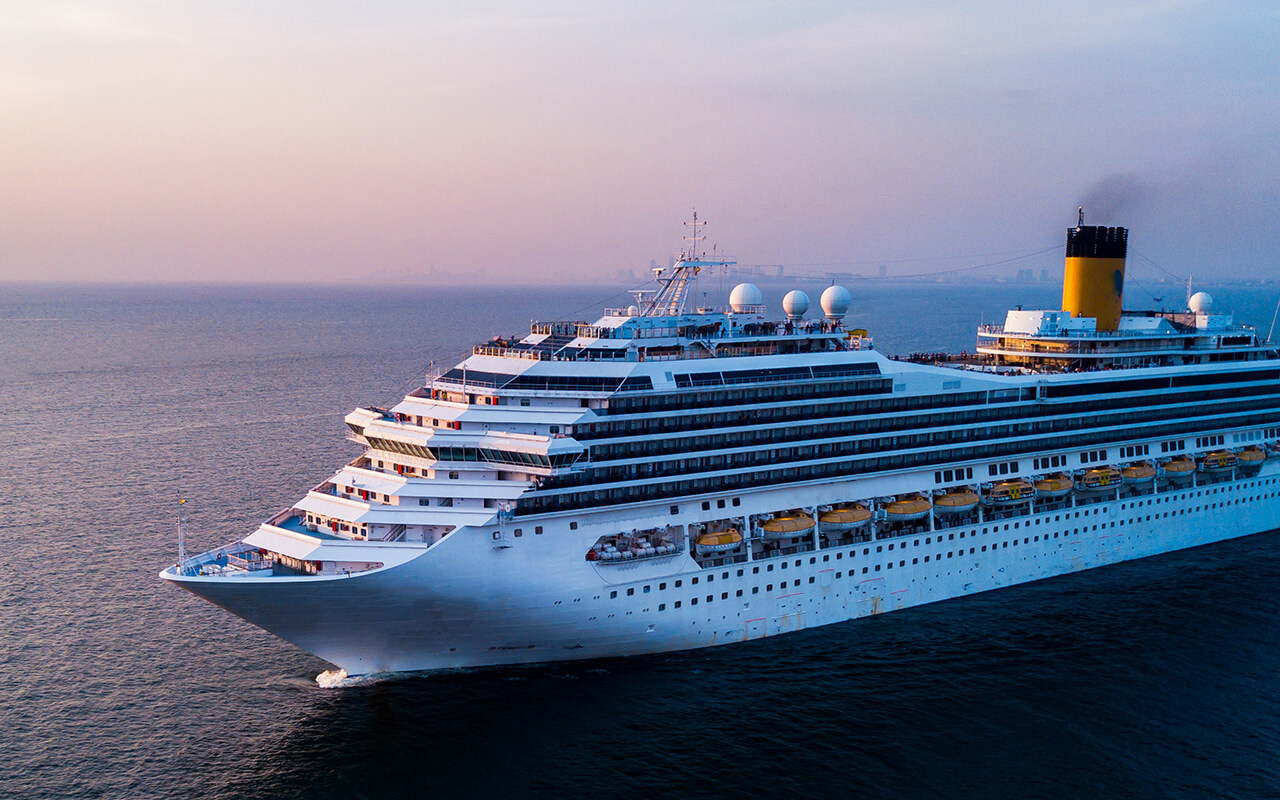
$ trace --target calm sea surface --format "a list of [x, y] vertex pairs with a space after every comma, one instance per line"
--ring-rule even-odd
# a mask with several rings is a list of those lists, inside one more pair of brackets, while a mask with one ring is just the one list
[[[330, 665], [156, 579], [175, 556], [175, 500], [184, 493], [193, 551], [240, 537], [355, 454], [343, 437], [342, 416], [356, 405], [390, 402], [420, 383], [432, 360], [450, 366], [477, 340], [525, 331], [530, 318], [593, 318], [609, 290], [249, 287], [0, 287], [0, 798], [742, 797], [995, 798], [1280, 798], [1280, 534], [1272, 533], [783, 637], [683, 654], [567, 665], [435, 674], [322, 689], [314, 679]], [[975, 324], [1000, 320], [1006, 308], [1057, 306], [1051, 286], [859, 287], [849, 325], [868, 327], [885, 353], [972, 348]], [[1221, 307], [1267, 329], [1277, 297], [1211, 286]]]

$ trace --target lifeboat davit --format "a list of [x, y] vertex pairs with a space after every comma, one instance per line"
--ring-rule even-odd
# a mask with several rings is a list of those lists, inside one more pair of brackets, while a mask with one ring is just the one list
[[977, 493], [967, 488], [965, 489], [952, 490], [935, 499], [933, 505], [936, 514], [944, 516], [960, 514], [971, 511], [978, 506], [980, 499]]
[[1049, 499], [1054, 499], [1067, 496], [1074, 488], [1074, 481], [1066, 475], [1060, 474], [1053, 474], [1045, 477], [1034, 484], [1038, 497]]
[[698, 536], [695, 542], [695, 548], [698, 555], [704, 555], [725, 552], [736, 549], [744, 539], [738, 529], [729, 529], [723, 531], [704, 533]]
[[872, 514], [868, 508], [861, 504], [852, 504], [834, 508], [819, 517], [819, 528], [822, 533], [831, 534], [842, 534], [863, 527], [870, 521]]
[[1251, 473], [1258, 471], [1267, 457], [1267, 453], [1263, 448], [1256, 446], [1250, 446], [1238, 452], [1237, 455], [1239, 466], [1244, 470]]
[[920, 494], [903, 496], [887, 504], [884, 508], [886, 519], [890, 522], [907, 522], [922, 519], [928, 515], [931, 507], [931, 502]]
[[1172, 459], [1166, 462], [1162, 465], [1165, 478], [1171, 481], [1180, 482], [1190, 480], [1196, 468], [1195, 462], [1187, 456], [1181, 456]]
[[1076, 491], [1084, 494], [1095, 493], [1113, 492], [1124, 483], [1124, 478], [1120, 470], [1110, 466], [1105, 466], [1087, 470], [1076, 482]]
[[1005, 506], [1016, 505], [1028, 502], [1036, 496], [1037, 490], [1031, 482], [1025, 479], [1017, 479], [998, 483], [991, 487], [985, 497], [985, 503], [994, 506]]
[[764, 538], [786, 538], [804, 535], [812, 530], [815, 525], [814, 519], [806, 513], [796, 513], [798, 514], [778, 515], [760, 525]]
[[1235, 453], [1224, 450], [1209, 452], [1199, 460], [1199, 468], [1205, 472], [1219, 472], [1228, 471], [1238, 466], [1239, 460]]
[[1156, 469], [1149, 463], [1144, 461], [1134, 463], [1124, 467], [1120, 471], [1126, 484], [1145, 484], [1153, 482], [1156, 476]]

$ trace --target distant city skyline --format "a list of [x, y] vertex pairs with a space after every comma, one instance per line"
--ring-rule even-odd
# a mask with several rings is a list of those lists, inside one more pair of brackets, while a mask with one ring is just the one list
[[362, 9], [335, 3], [233, 3], [0, 2], [0, 281], [89, 281], [605, 283], [663, 261], [681, 245], [682, 223], [694, 207], [708, 222], [708, 244], [746, 264], [893, 278], [946, 271], [1045, 250], [1001, 271], [1053, 269], [1065, 229], [1083, 204], [1087, 223], [1129, 226], [1132, 269], [1153, 280], [1191, 273], [1208, 279], [1280, 279], [1280, 168], [1279, 7], [1269, 3], [1141, 2], [918, 2], [707, 4], [476, 3], [458, 6], [393, 2]]

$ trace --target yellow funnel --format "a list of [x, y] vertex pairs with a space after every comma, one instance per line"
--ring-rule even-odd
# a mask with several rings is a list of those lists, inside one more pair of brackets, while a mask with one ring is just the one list
[[1122, 309], [1123, 287], [1127, 246], [1127, 229], [1118, 227], [1114, 228], [1082, 225], [1067, 231], [1067, 240], [1062, 309], [1075, 317], [1094, 317], [1097, 322], [1097, 331], [1117, 331]]

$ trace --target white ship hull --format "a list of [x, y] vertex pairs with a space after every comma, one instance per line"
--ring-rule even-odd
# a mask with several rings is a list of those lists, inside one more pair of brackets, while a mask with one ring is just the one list
[[[548, 529], [547, 534], [506, 540], [509, 547], [494, 549], [484, 536], [453, 535], [401, 564], [346, 577], [178, 577], [169, 569], [162, 576], [353, 674], [587, 659], [672, 651], [739, 642], [825, 625], [1274, 529], [1280, 516], [1280, 470], [1269, 463], [1260, 475], [1210, 486], [1170, 487], [1152, 495], [1087, 503], [1079, 506], [701, 570], [688, 554], [623, 565], [592, 564], [581, 556], [608, 520], [618, 522], [618, 510], [601, 515], [597, 526], [585, 515], [578, 531]], [[743, 499], [777, 506], [777, 490]], [[627, 525], [644, 523], [634, 512]]]

